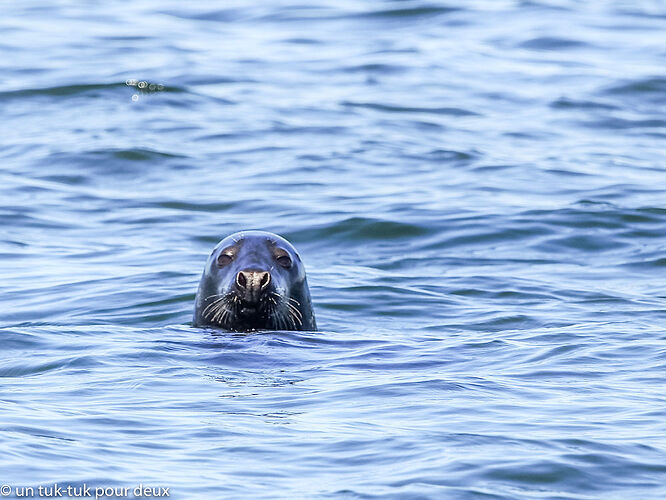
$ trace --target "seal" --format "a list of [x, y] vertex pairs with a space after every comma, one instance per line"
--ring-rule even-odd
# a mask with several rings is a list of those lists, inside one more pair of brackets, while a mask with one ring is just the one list
[[296, 250], [287, 240], [273, 233], [253, 230], [235, 233], [221, 240], [213, 250], [206, 263], [196, 296], [193, 322], [194, 326], [212, 326], [234, 331], [277, 330], [317, 330], [304, 266]]

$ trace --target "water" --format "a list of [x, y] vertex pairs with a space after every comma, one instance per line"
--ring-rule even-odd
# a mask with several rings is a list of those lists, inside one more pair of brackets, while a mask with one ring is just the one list
[[[62, 485], [116, 487], [168, 487], [171, 498], [666, 498], [666, 285], [666, 149], [665, 4], [657, 1], [470, 1], [461, 4], [417, 1], [218, 2], [137, 1], [73, 2], [5, 2], [0, 22], [2, 136], [0, 154], [0, 346], [0, 482], [11, 487]], [[293, 241], [306, 263], [320, 332], [269, 332], [241, 335], [190, 326], [195, 288], [208, 253], [221, 237], [247, 227], [274, 231]]]

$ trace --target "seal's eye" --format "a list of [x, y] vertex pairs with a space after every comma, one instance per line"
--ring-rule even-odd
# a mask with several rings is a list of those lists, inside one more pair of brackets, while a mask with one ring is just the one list
[[283, 267], [288, 269], [292, 266], [292, 262], [291, 258], [287, 255], [281, 255], [276, 258], [276, 259], [279, 265]]
[[229, 264], [232, 260], [232, 256], [231, 256], [227, 254], [223, 253], [218, 256], [217, 261], [218, 266], [223, 267]]

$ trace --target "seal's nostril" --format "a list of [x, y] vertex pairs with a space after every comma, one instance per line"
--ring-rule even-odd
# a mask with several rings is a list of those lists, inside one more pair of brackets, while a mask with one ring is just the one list
[[241, 289], [245, 289], [247, 285], [247, 277], [243, 271], [241, 271], [237, 273], [236, 279], [236, 283]]
[[260, 287], [262, 290], [266, 288], [270, 282], [271, 277], [269, 272], [262, 272], [260, 278]]

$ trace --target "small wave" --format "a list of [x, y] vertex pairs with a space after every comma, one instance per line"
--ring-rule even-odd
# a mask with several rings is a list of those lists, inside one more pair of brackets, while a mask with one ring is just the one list
[[517, 5], [522, 8], [537, 9], [544, 10], [565, 11], [569, 11], [572, 9], [564, 5], [556, 5], [552, 3], [541, 2], [534, 0], [520, 0]]
[[401, 222], [359, 217], [353, 217], [314, 228], [288, 234], [287, 238], [299, 241], [324, 240], [331, 237], [338, 237], [350, 241], [372, 239], [378, 239], [385, 240], [407, 238], [429, 234], [433, 230], [420, 225]]
[[11, 91], [0, 92], [0, 99], [5, 99], [36, 96], [70, 96], [91, 93], [100, 90], [113, 90], [125, 87], [125, 83], [112, 83], [108, 84], [95, 84], [69, 85], [43, 88], [23, 89]]
[[473, 150], [467, 151], [462, 151], [438, 148], [430, 151], [425, 156], [429, 159], [440, 162], [442, 161], [451, 162], [466, 162], [478, 159], [480, 155], [478, 151]]
[[623, 130], [624, 129], [643, 129], [666, 128], [666, 120], [660, 119], [626, 119], [615, 117], [609, 117], [600, 120], [588, 121], [582, 121], [581, 124], [592, 129], [598, 129], [602, 128]]
[[160, 12], [161, 14], [174, 17], [181, 19], [187, 19], [201, 21], [221, 22], [225, 23], [244, 20], [252, 17], [251, 13], [246, 9], [232, 8], [222, 8], [224, 9], [219, 9], [199, 11], [189, 9], [175, 10], [165, 10]]
[[432, 17], [464, 10], [460, 7], [442, 6], [423, 6], [421, 7], [390, 9], [373, 11], [356, 14], [349, 17], [368, 18], [385, 18], [389, 19], [394, 18], [399, 18]]
[[0, 378], [11, 378], [38, 375], [55, 370], [67, 368], [85, 368], [93, 366], [99, 363], [94, 356], [87, 355], [64, 358], [40, 363], [33, 363], [24, 360], [19, 363], [0, 368]]
[[662, 77], [654, 77], [652, 78], [640, 79], [609, 87], [603, 90], [603, 94], [616, 96], [639, 97], [655, 103], [666, 103], [666, 78]]
[[173, 200], [169, 201], [156, 201], [148, 203], [148, 204], [157, 208], [164, 208], [182, 211], [205, 212], [225, 212], [237, 206], [237, 203], [231, 202], [206, 202], [186, 201]]
[[[146, 148], [110, 148], [73, 152], [56, 152], [48, 155], [47, 160], [50, 167], [58, 165], [70, 167], [74, 165], [85, 169], [86, 173], [111, 174], [126, 171], [133, 174], [137, 173], [134, 163], [141, 163], [147, 166], [160, 165], [167, 161], [187, 158], [182, 154]], [[78, 184], [82, 182], [78, 174], [64, 174], [60, 172], [55, 176], [74, 175], [74, 179]]]
[[[127, 82], [117, 82], [119, 83], [96, 84], [77, 84], [42, 88], [22, 89], [10, 91], [0, 92], [0, 100], [6, 100], [30, 97], [40, 97], [44, 96], [59, 97], [70, 97], [79, 96], [102, 97], [108, 92], [121, 90], [127, 88]], [[185, 92], [184, 88], [171, 86], [164, 86], [159, 92], [169, 92], [174, 93]]]
[[406, 66], [395, 64], [389, 64], [370, 63], [344, 67], [339, 71], [350, 73], [362, 73], [385, 74], [400, 74], [406, 72], [409, 68]]
[[571, 39], [555, 37], [538, 37], [519, 43], [518, 47], [535, 50], [558, 50], [578, 48], [589, 46], [584, 42]]
[[551, 102], [550, 107], [557, 109], [570, 109], [593, 110], [615, 110], [620, 109], [619, 106], [597, 101], [589, 100], [577, 100], [565, 97], [561, 97]]
[[645, 260], [637, 260], [626, 263], [622, 266], [633, 269], [650, 271], [651, 270], [660, 270], [666, 267], [666, 258], [660, 256], [660, 258]]
[[106, 155], [115, 158], [133, 161], [152, 161], [161, 158], [186, 158], [186, 156], [181, 154], [170, 153], [144, 148], [133, 148], [129, 149], [110, 149], [94, 151], [89, 152], [89, 154], [102, 156]]
[[603, 234], [598, 234], [594, 235], [590, 234], [581, 234], [564, 237], [551, 239], [547, 241], [536, 245], [535, 247], [545, 252], [556, 252], [561, 249], [575, 250], [589, 252], [604, 252], [613, 251], [620, 248], [626, 247], [630, 244], [619, 241], [611, 236]]
[[580, 200], [575, 206], [556, 210], [527, 210], [520, 215], [530, 219], [537, 218], [552, 225], [576, 228], [599, 228], [616, 229], [623, 228], [630, 224], [663, 224], [666, 220], [666, 209], [646, 207], [634, 209], [617, 206], [609, 203], [590, 200]]
[[359, 102], [343, 101], [341, 104], [346, 107], [357, 108], [362, 108], [393, 113], [435, 114], [440, 115], [459, 116], [457, 117], [468, 116], [479, 116], [477, 112], [455, 107], [427, 107], [405, 106], [366, 102]]

